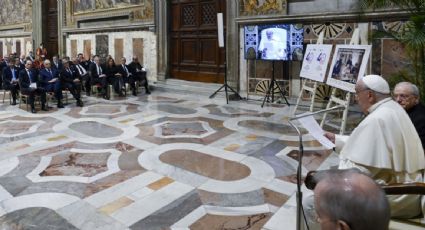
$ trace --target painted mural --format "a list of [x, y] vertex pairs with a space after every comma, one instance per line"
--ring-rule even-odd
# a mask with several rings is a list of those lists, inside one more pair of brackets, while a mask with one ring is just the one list
[[0, 13], [0, 26], [4, 26], [20, 24], [27, 23], [31, 22], [32, 12], [32, 1], [24, 0], [2, 0], [1, 2]]
[[282, 14], [286, 14], [287, 12], [287, 0], [241, 0], [239, 1], [240, 9], [240, 15], [245, 16], [263, 15]]
[[73, 9], [75, 13], [87, 12], [92, 11], [107, 9], [120, 8], [133, 6], [144, 5], [153, 5], [153, 1], [151, 0], [73, 0]]

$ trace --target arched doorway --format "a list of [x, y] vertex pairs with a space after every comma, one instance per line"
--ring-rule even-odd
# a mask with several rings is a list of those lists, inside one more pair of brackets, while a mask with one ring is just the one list
[[170, 73], [172, 78], [184, 80], [215, 83], [223, 83], [224, 79], [225, 65], [225, 49], [218, 47], [217, 22], [217, 13], [222, 12], [226, 15], [226, 0], [172, 0], [170, 6], [170, 11], [171, 15], [169, 23], [170, 23]]

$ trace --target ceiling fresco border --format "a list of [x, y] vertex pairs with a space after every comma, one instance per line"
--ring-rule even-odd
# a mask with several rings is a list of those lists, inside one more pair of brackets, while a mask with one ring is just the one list
[[240, 17], [248, 17], [269, 16], [271, 15], [276, 16], [280, 16], [287, 15], [288, 13], [288, 1], [286, 0], [239, 0], [238, 3], [238, 9], [239, 7], [238, 13]]
[[78, 28], [79, 22], [89, 20], [101, 20], [105, 21], [109, 18], [122, 17], [128, 17], [128, 24], [136, 23], [149, 25], [154, 23], [155, 15], [155, 4], [153, 0], [143, 0], [142, 4], [107, 8], [102, 9], [98, 9], [94, 8], [91, 10], [80, 12], [74, 12], [74, 5], [76, 0], [71, 1], [66, 1], [66, 19], [64, 22], [64, 26], [68, 28]]

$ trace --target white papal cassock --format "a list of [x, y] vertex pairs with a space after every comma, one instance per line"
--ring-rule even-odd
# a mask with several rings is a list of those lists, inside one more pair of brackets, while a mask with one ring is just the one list
[[[371, 175], [379, 184], [397, 183], [420, 182], [424, 182], [423, 172], [425, 165], [424, 152], [418, 135], [410, 119], [407, 114], [401, 106], [389, 98], [387, 98], [371, 106], [368, 111], [369, 113], [363, 121], [355, 128], [350, 136], [346, 136], [336, 135], [336, 144], [337, 152], [340, 152], [340, 169], [357, 168]], [[419, 195], [394, 195], [388, 197], [391, 207], [391, 217], [409, 218], [419, 215], [421, 211], [420, 199]]]

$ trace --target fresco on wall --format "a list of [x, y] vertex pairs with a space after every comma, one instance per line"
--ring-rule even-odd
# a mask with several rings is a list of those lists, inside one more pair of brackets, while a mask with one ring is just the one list
[[287, 12], [287, 0], [241, 0], [239, 1], [240, 9], [240, 15], [245, 16], [263, 15], [278, 14], [286, 14]]
[[24, 0], [2, 0], [1, 2], [0, 17], [0, 26], [13, 25], [32, 22], [31, 21], [32, 15], [32, 1]]
[[132, 6], [143, 5], [153, 5], [152, 0], [73, 0], [73, 8], [75, 13], [82, 12], [93, 11], [98, 10], [115, 8], [119, 8]]

